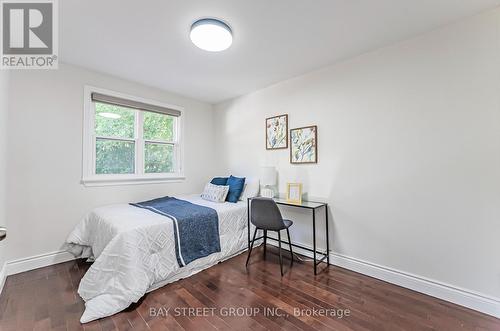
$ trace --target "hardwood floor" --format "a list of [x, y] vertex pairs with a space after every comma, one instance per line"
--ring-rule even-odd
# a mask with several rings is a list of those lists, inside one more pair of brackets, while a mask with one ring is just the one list
[[277, 255], [269, 253], [275, 248], [269, 248], [266, 261], [262, 257], [262, 248], [254, 249], [248, 272], [245, 268], [245, 253], [191, 277], [166, 286], [146, 295], [142, 300], [125, 311], [108, 318], [81, 325], [79, 319], [84, 309], [84, 304], [77, 293], [78, 283], [90, 265], [81, 260], [64, 263], [8, 277], [0, 299], [0, 330], [222, 330], [445, 330], [500, 330], [500, 320], [459, 306], [343, 269], [332, 266], [314, 278], [310, 262], [302, 263], [296, 262], [289, 271], [286, 259], [286, 274], [281, 279]]

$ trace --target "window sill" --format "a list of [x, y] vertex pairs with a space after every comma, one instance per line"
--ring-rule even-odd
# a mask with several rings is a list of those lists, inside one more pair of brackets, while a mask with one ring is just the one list
[[185, 176], [182, 174], [172, 174], [166, 175], [162, 174], [160, 175], [154, 175], [132, 176], [122, 176], [118, 175], [112, 176], [107, 175], [99, 176], [100, 175], [95, 176], [85, 177], [81, 180], [81, 184], [87, 187], [112, 186], [131, 185], [156, 184], [165, 183], [170, 183], [181, 182], [185, 180]]

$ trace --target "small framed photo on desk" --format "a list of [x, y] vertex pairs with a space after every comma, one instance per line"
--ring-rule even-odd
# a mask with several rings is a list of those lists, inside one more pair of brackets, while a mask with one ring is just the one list
[[302, 202], [302, 184], [300, 183], [287, 183], [287, 187], [286, 198], [287, 202], [295, 204], [301, 204]]

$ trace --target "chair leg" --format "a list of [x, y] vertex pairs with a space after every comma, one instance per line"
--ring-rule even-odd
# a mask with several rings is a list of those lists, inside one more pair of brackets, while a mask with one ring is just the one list
[[263, 245], [264, 245], [263, 249], [263, 253], [264, 259], [266, 258], [266, 254], [267, 240], [267, 230], [263, 230], [264, 238]]
[[293, 254], [292, 245], [290, 237], [289, 229], [288, 228], [286, 229], [287, 233], [289, 246], [291, 257], [291, 267], [293, 264], [294, 256]]
[[256, 227], [254, 233], [250, 248], [248, 254], [248, 256], [246, 262], [246, 268], [248, 265], [249, 261], [253, 247], [255, 240], [257, 232], [258, 229]]
[[279, 256], [280, 266], [281, 276], [283, 276], [283, 267], [282, 256], [281, 239], [280, 231], [276, 231], [278, 232], [279, 248]]

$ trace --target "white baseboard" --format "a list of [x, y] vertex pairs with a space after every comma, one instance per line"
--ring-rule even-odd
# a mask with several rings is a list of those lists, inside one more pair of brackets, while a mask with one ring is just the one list
[[5, 263], [1, 266], [0, 275], [0, 294], [3, 290], [3, 289], [7, 275], [6, 274], [6, 263]]
[[56, 264], [76, 259], [73, 255], [65, 251], [56, 251], [48, 253], [25, 258], [16, 260], [8, 261], [4, 264], [0, 272], [0, 294], [3, 289], [4, 284], [7, 276], [8, 276], [31, 270]]
[[[375, 278], [431, 296], [469, 308], [495, 317], [500, 318], [500, 299], [492, 297], [476, 292], [423, 277], [358, 259], [335, 253], [330, 253], [330, 264], [337, 266]], [[294, 251], [308, 257], [312, 257], [312, 253], [302, 249], [294, 247]], [[270, 245], [277, 246], [273, 241], [268, 242]], [[309, 247], [309, 245], [300, 244], [305, 247]], [[288, 249], [287, 244], [283, 248]]]
[[8, 276], [31, 270], [56, 264], [76, 259], [74, 256], [66, 251], [56, 251], [51, 253], [42, 254], [34, 256], [5, 262], [2, 267], [0, 271], [0, 294], [3, 290], [4, 285], [7, 277]]
[[338, 254], [330, 253], [330, 263], [334, 265], [360, 273], [431, 296], [450, 302], [500, 318], [500, 299], [492, 297], [473, 291], [447, 284], [423, 277], [386, 267]]

